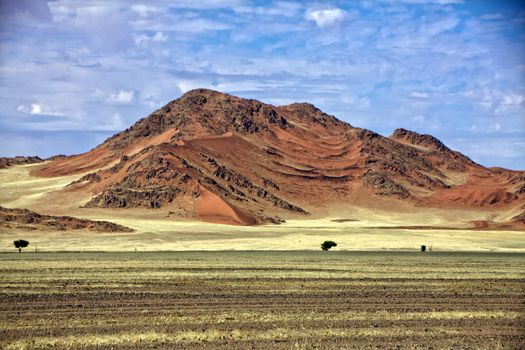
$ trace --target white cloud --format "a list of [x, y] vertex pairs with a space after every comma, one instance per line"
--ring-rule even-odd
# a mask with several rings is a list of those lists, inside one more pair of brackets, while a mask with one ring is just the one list
[[120, 113], [114, 113], [112, 116], [105, 121], [105, 125], [102, 125], [101, 128], [103, 130], [120, 130], [125, 129], [126, 125], [124, 122]]
[[152, 36], [151, 37], [144, 34], [136, 35], [134, 39], [135, 44], [139, 45], [146, 44], [150, 42], [163, 43], [167, 41], [168, 40], [168, 36], [163, 33], [164, 32], [158, 31]]
[[142, 34], [134, 36], [134, 41], [136, 45], [141, 45], [146, 43], [152, 39], [148, 36], [144, 34]]
[[522, 104], [525, 100], [525, 96], [511, 93], [512, 94], [504, 95], [502, 98], [501, 104], [506, 105], [518, 105]]
[[343, 19], [346, 15], [346, 11], [338, 8], [333, 9], [315, 10], [308, 10], [306, 13], [306, 19], [311, 20], [315, 22], [317, 26], [321, 28], [330, 26], [335, 24]]
[[209, 19], [202, 17], [193, 17], [187, 18], [181, 15], [182, 16], [165, 17], [141, 19], [130, 22], [135, 31], [174, 31], [184, 33], [200, 33], [231, 29], [231, 25], [225, 22]]
[[234, 12], [245, 15], [246, 14], [261, 16], [278, 16], [291, 17], [296, 15], [299, 10], [301, 10], [302, 6], [300, 3], [290, 2], [276, 2], [271, 7], [265, 6], [260, 6], [256, 7], [247, 5], [240, 6], [233, 8]]
[[480, 101], [479, 104], [483, 107], [487, 109], [491, 109], [493, 107], [495, 100], [494, 92], [491, 89], [487, 88], [483, 88], [482, 96]]
[[459, 19], [454, 17], [449, 17], [442, 20], [440, 20], [430, 24], [429, 26], [423, 29], [421, 34], [427, 36], [431, 37], [453, 29], [460, 23]]
[[160, 32], [156, 32], [154, 36], [152, 38], [153, 41], [158, 42], [166, 42], [168, 40], [168, 36], [167, 36], [162, 32], [158, 31]]
[[35, 114], [37, 115], [42, 114], [42, 108], [38, 103], [37, 105], [36, 103], [31, 105], [31, 109], [29, 113], [35, 115]]
[[481, 20], [485, 20], [487, 21], [503, 19], [504, 18], [502, 14], [500, 13], [489, 13], [481, 16], [480, 17]]
[[186, 93], [188, 91], [199, 88], [203, 88], [216, 89], [216, 87], [212, 86], [209, 82], [199, 81], [186, 80], [182, 80], [177, 83], [177, 86], [182, 93]]
[[158, 7], [150, 6], [142, 4], [136, 4], [131, 6], [131, 9], [137, 13], [140, 17], [148, 17], [162, 12], [162, 9]]
[[459, 4], [463, 4], [465, 0], [382, 0], [385, 2], [393, 3], [397, 3], [401, 2], [411, 4], [437, 4], [442, 5]]
[[491, 125], [490, 125], [488, 129], [488, 131], [496, 132], [500, 131], [501, 127], [500, 123], [495, 123]]
[[410, 95], [411, 97], [420, 98], [426, 98], [428, 97], [428, 93], [424, 92], [413, 91]]
[[243, 4], [246, 2], [243, 0], [202, 0], [198, 1], [192, 0], [179, 0], [175, 1], [171, 1], [170, 4], [171, 7], [185, 8], [198, 9], [212, 9], [229, 8], [233, 6], [238, 6]]
[[127, 104], [132, 102], [134, 98], [134, 91], [121, 90], [117, 93], [111, 93], [107, 100], [110, 102], [117, 103]]
[[17, 111], [33, 115], [39, 115], [58, 116], [62, 116], [65, 114], [52, 108], [50, 108], [39, 103], [32, 103], [30, 106], [20, 105], [17, 107]]
[[499, 103], [497, 107], [494, 111], [495, 114], [516, 113], [523, 115], [524, 107], [523, 109], [523, 104], [525, 101], [525, 96], [512, 93], [508, 94], [502, 95], [500, 99]]

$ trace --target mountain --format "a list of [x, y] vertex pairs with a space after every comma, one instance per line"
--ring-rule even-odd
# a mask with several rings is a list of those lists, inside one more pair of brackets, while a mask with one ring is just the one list
[[487, 212], [487, 216], [519, 225], [525, 224], [525, 172], [483, 167], [460, 153], [450, 149], [433, 136], [398, 128], [389, 138], [365, 129], [355, 127], [321, 111], [311, 104], [299, 103], [279, 107], [210, 90], [200, 89], [188, 92], [86, 153], [67, 157], [57, 157], [39, 167], [32, 175], [49, 177], [85, 174], [64, 189], [64, 193], [86, 193], [88, 198], [82, 205], [93, 208], [145, 208], [166, 210], [171, 218], [195, 218], [206, 221], [245, 225], [280, 222], [287, 219], [321, 217], [343, 212], [352, 206], [375, 207], [391, 210], [409, 210], [413, 207], [446, 208], [469, 208]]

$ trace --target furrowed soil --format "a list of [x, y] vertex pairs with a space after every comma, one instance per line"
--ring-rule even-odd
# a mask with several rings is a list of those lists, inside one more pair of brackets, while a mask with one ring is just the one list
[[45, 253], [0, 254], [0, 348], [5, 349], [251, 349], [359, 349], [363, 348], [414, 349], [525, 349], [525, 254], [509, 253], [330, 252], [272, 251], [237, 252]]

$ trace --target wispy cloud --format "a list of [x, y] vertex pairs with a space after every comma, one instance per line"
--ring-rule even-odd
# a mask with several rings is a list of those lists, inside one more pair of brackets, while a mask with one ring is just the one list
[[392, 3], [403, 3], [420, 5], [437, 4], [442, 5], [459, 4], [463, 4], [466, 2], [463, 0], [383, 0], [381, 1]]
[[57, 110], [41, 104], [39, 103], [33, 103], [28, 106], [24, 105], [20, 105], [17, 107], [17, 111], [33, 115], [38, 115], [59, 116], [63, 116], [64, 114], [63, 112], [57, 111]]
[[134, 91], [121, 90], [117, 93], [114, 93], [110, 94], [108, 98], [108, 102], [110, 102], [128, 104], [132, 102], [134, 98]]
[[312, 10], [308, 10], [306, 13], [306, 19], [311, 20], [315, 22], [317, 26], [321, 28], [331, 26], [339, 22], [344, 18], [346, 13], [344, 10], [337, 8], [328, 8], [330, 9]]
[[425, 92], [422, 92], [414, 91], [409, 95], [416, 98], [427, 98], [428, 96], [429, 95]]

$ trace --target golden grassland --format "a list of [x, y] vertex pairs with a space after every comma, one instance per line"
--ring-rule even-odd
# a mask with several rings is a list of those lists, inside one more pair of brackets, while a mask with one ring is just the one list
[[13, 253], [0, 253], [0, 348], [11, 349], [77, 348], [84, 349], [182, 348], [189, 349], [269, 349], [290, 349], [431, 348], [523, 349], [525, 343], [525, 255], [506, 253], [454, 253], [380, 252], [234, 251], [228, 252], [165, 252]]
[[[69, 215], [87, 219], [111, 221], [134, 229], [134, 233], [97, 233], [77, 231], [60, 232], [54, 231], [37, 231], [0, 228], [0, 251], [14, 250], [12, 240], [23, 238], [31, 242], [29, 249], [34, 250], [36, 246], [42, 251], [82, 250], [87, 251], [136, 251], [181, 250], [292, 250], [319, 249], [320, 243], [326, 239], [335, 240], [339, 250], [417, 250], [422, 243], [439, 251], [503, 251], [525, 252], [525, 231], [491, 231], [460, 229], [451, 230], [446, 228], [468, 225], [469, 220], [486, 219], [486, 214], [470, 210], [414, 209], [404, 213], [397, 213], [354, 207], [342, 208], [339, 216], [312, 220], [289, 220], [281, 225], [266, 225], [250, 227], [224, 225], [168, 218], [168, 212], [162, 210], [138, 209], [124, 209], [120, 210], [79, 208], [88, 199], [74, 193], [66, 196], [57, 192], [83, 175], [49, 178], [38, 178], [30, 175], [30, 171], [40, 164], [15, 166], [0, 170], [0, 206], [26, 208], [50, 215]], [[443, 230], [399, 228], [408, 226], [426, 226], [443, 227]]]

